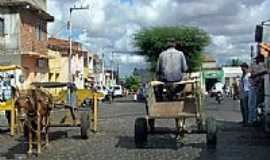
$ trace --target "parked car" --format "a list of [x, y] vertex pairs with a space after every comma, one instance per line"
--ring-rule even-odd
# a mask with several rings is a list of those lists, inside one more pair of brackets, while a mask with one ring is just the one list
[[96, 89], [98, 93], [102, 93], [103, 94], [103, 98], [102, 96], [100, 100], [102, 100], [108, 95], [109, 89], [104, 86], [96, 86]]
[[123, 95], [123, 90], [121, 85], [114, 85], [113, 88], [113, 96], [118, 97], [122, 97]]

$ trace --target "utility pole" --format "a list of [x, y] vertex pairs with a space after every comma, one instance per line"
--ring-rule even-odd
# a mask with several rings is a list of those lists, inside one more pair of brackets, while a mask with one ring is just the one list
[[104, 72], [105, 64], [104, 53], [102, 49], [102, 82], [103, 84], [101, 85], [105, 85], [105, 79], [106, 81], [105, 74], [105, 70]]
[[[72, 16], [72, 12], [76, 10], [84, 10], [89, 9], [89, 6], [85, 7], [77, 7], [75, 6], [70, 8], [69, 17], [69, 43], [70, 47], [68, 59], [68, 78], [70, 83], [73, 83], [73, 77], [71, 71], [71, 67], [73, 66], [71, 66], [72, 50], [72, 24], [71, 20]], [[71, 88], [71, 86], [68, 90], [68, 101], [69, 105], [73, 106], [76, 100], [75, 101], [72, 97], [72, 92], [73, 92]]]
[[250, 54], [251, 60], [251, 64], [253, 64], [254, 52], [254, 46], [252, 44], [250, 47]]
[[[112, 56], [111, 65], [112, 79], [112, 83], [113, 83], [114, 79], [114, 76], [113, 65], [114, 51], [112, 51]], [[113, 85], [113, 84], [112, 84], [112, 85]]]
[[82, 7], [77, 7], [75, 6], [70, 8], [69, 17], [69, 46], [70, 44], [69, 48], [70, 46], [69, 57], [68, 66], [69, 82], [73, 82], [73, 79], [71, 71], [71, 66], [72, 50], [72, 24], [71, 20], [72, 16], [72, 12], [76, 10], [84, 10], [89, 9], [89, 6], [84, 7], [80, 6]]

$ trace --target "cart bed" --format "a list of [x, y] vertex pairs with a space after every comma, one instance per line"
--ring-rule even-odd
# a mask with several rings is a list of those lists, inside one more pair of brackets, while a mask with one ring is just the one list
[[167, 102], [156, 102], [152, 104], [151, 105], [149, 108], [149, 115], [147, 115], [151, 118], [169, 118], [188, 117], [196, 117], [197, 113], [196, 102], [194, 98], [187, 98], [184, 100], [175, 101]]

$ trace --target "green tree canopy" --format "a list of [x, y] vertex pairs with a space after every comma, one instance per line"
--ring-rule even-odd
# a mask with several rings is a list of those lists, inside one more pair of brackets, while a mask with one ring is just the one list
[[169, 41], [173, 38], [180, 46], [179, 50], [182, 50], [185, 54], [187, 58], [188, 64], [190, 71], [198, 70], [201, 65], [202, 59], [201, 54], [204, 48], [210, 44], [210, 38], [207, 32], [197, 27], [183, 26], [176, 26], [172, 27], [155, 27], [141, 30], [134, 35], [135, 46], [142, 50], [141, 55], [145, 55], [151, 63], [153, 69], [154, 69], [160, 53], [166, 49]]
[[139, 89], [140, 85], [140, 81], [141, 82], [139, 77], [137, 76], [132, 75], [128, 77], [127, 77], [125, 81], [125, 84], [124, 84], [127, 89], [135, 91]]
[[237, 59], [231, 59], [231, 66], [239, 66], [243, 63], [240, 59], [236, 58]]

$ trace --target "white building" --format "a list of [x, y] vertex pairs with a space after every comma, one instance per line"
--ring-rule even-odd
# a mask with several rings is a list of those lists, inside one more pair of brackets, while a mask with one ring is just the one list
[[242, 72], [241, 67], [222, 67], [222, 70], [224, 74], [223, 79], [224, 77], [223, 81], [226, 84], [230, 86], [232, 85], [234, 79], [236, 78], [240, 78], [242, 74]]

